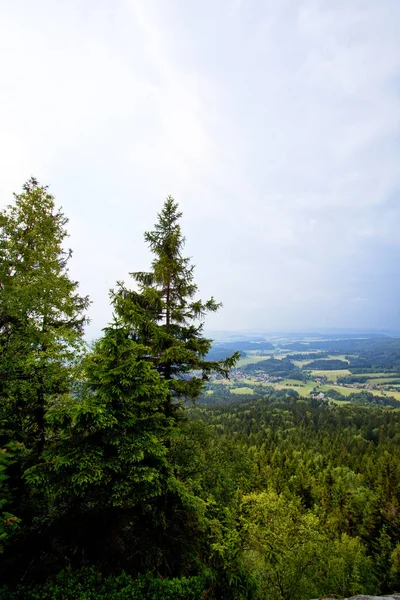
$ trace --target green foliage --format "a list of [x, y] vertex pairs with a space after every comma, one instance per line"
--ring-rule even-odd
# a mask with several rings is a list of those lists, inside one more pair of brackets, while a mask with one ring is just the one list
[[277, 359], [273, 358], [269, 358], [269, 359], [252, 364], [248, 364], [243, 370], [250, 372], [259, 371], [263, 371], [271, 375], [283, 377], [293, 378], [296, 373], [301, 380], [303, 376], [300, 371], [295, 365], [289, 358]]
[[[140, 561], [139, 556], [149, 542], [148, 528], [156, 529], [159, 518], [152, 504], [172, 485], [173, 475], [167, 456], [166, 441], [169, 437], [171, 426], [162, 409], [168, 392], [166, 385], [147, 359], [149, 349], [130, 340], [127, 329], [116, 325], [107, 329], [84, 362], [85, 381], [80, 396], [66, 408], [55, 406], [47, 415], [55, 439], [43, 453], [41, 461], [25, 473], [25, 480], [35, 489], [39, 490], [45, 486], [49, 493], [51, 521], [49, 532], [58, 531], [58, 549], [53, 549], [54, 554], [63, 555], [72, 564], [79, 566], [89, 560], [96, 564], [128, 565], [131, 561]], [[140, 518], [144, 526], [140, 528]]]
[[81, 571], [75, 572], [68, 570], [61, 571], [52, 582], [31, 588], [19, 585], [15, 590], [7, 587], [0, 588], [0, 600], [105, 600], [173, 600], [199, 600], [204, 597], [205, 587], [203, 578], [199, 577], [168, 579], [157, 578], [149, 574], [133, 578], [124, 573], [116, 576], [111, 576], [104, 578], [97, 572], [92, 569], [88, 568]]
[[52, 440], [53, 432], [48, 428], [47, 415], [49, 408], [68, 404], [76, 373], [76, 365], [84, 349], [83, 332], [89, 300], [78, 293], [78, 284], [69, 277], [68, 267], [71, 251], [64, 248], [67, 221], [60, 209], [56, 210], [53, 196], [33, 178], [24, 184], [22, 193], [15, 196], [15, 203], [0, 212], [0, 442], [10, 459], [1, 465], [2, 508], [4, 515], [1, 537], [7, 544], [7, 550], [4, 554], [7, 575], [12, 573], [14, 561], [23, 563], [32, 560], [32, 554], [38, 546], [36, 536], [43, 532], [42, 526], [46, 517], [47, 501], [44, 489], [33, 491], [24, 479], [24, 471], [40, 461], [42, 452]]
[[2, 400], [0, 410], [2, 429], [0, 433], [3, 443], [8, 443], [9, 439], [20, 440], [37, 453], [45, 445], [45, 418], [46, 406], [58, 396], [69, 392], [72, 372], [71, 363], [82, 346], [82, 331], [86, 321], [85, 312], [89, 304], [88, 298], [79, 296], [77, 292], [78, 284], [70, 279], [67, 266], [72, 252], [64, 249], [63, 244], [67, 235], [65, 228], [67, 220], [61, 211], [55, 209], [54, 197], [32, 177], [23, 187], [23, 193], [15, 196], [15, 203], [0, 213], [0, 390]]
[[[302, 577], [304, 598], [332, 593], [350, 596], [359, 593], [386, 593], [397, 588], [397, 556], [396, 551], [400, 530], [399, 508], [400, 492], [400, 412], [389, 409], [366, 408], [358, 406], [329, 406], [321, 401], [311, 400], [255, 398], [245, 403], [192, 409], [191, 414], [212, 426], [217, 438], [211, 443], [222, 448], [232, 439], [247, 473], [244, 478], [232, 473], [245, 498], [267, 494], [271, 515], [281, 507], [288, 507], [275, 522], [283, 526], [290, 515], [301, 523], [301, 516], [318, 520], [320, 562], [307, 566]], [[255, 519], [256, 511], [246, 508], [247, 512], [242, 512], [243, 526], [252, 540], [250, 553], [243, 552], [242, 558], [247, 561], [249, 571], [261, 582], [272, 577], [275, 558], [264, 553], [269, 544], [255, 543], [263, 530]], [[282, 543], [281, 562], [286, 568], [283, 575], [278, 571], [281, 582], [294, 576], [301, 553], [289, 558], [290, 544]], [[267, 529], [265, 540], [272, 544], [274, 531]], [[285, 539], [284, 530], [278, 529], [278, 539]], [[293, 529], [289, 520], [288, 531]], [[302, 541], [308, 542], [305, 533]]]
[[[107, 329], [104, 336], [95, 345], [92, 352], [84, 361], [85, 381], [82, 396], [66, 410], [56, 406], [48, 413], [48, 419], [59, 438], [43, 454], [43, 458], [50, 473], [55, 495], [65, 496], [71, 494], [76, 497], [86, 498], [91, 488], [98, 489], [96, 500], [108, 506], [122, 506], [134, 504], [136, 497], [145, 500], [161, 493], [160, 477], [167, 464], [165, 460], [166, 449], [163, 443], [168, 434], [169, 423], [160, 410], [167, 394], [166, 386], [147, 359], [149, 349], [133, 342], [124, 328], [116, 326]], [[29, 470], [25, 478], [32, 483], [36, 480], [36, 474], [42, 469], [38, 466]], [[39, 477], [39, 484], [43, 483]]]
[[12, 501], [12, 493], [10, 489], [10, 478], [8, 474], [10, 467], [17, 462], [24, 447], [20, 444], [10, 443], [8, 447], [0, 449], [0, 555], [4, 550], [4, 548], [7, 544], [18, 531], [20, 523], [20, 519], [8, 511]]
[[323, 550], [324, 560], [322, 571], [319, 575], [320, 579], [319, 587], [323, 589], [323, 594], [332, 593], [345, 597], [349, 597], [361, 593], [365, 593], [374, 594], [376, 590], [377, 579], [374, 561], [371, 557], [367, 555], [365, 547], [359, 538], [353, 538], [346, 534], [342, 534], [342, 536], [335, 539], [328, 543]]
[[327, 390], [326, 395], [327, 396], [332, 399], [339, 400], [337, 401], [342, 401], [346, 400], [346, 396], [342, 395], [338, 389], [331, 388]]
[[[213, 372], [226, 377], [239, 355], [210, 361], [211, 340], [203, 337], [203, 317], [219, 308], [212, 298], [206, 303], [196, 299], [197, 289], [190, 260], [183, 257], [184, 240], [179, 223], [181, 215], [174, 200], [168, 196], [153, 231], [144, 234], [154, 258], [149, 272], [132, 273], [137, 289], [129, 290], [121, 283], [111, 295], [114, 319], [84, 357], [82, 334], [88, 300], [77, 295], [77, 283], [70, 280], [67, 265], [71, 254], [63, 249], [66, 220], [61, 211], [55, 211], [53, 197], [32, 178], [13, 206], [0, 213], [0, 558], [3, 580], [12, 586], [0, 588], [0, 599], [170, 599], [224, 598], [234, 600], [304, 600], [329, 593], [344, 596], [361, 593], [388, 592], [400, 583], [400, 412], [394, 408], [374, 408], [375, 398], [365, 391], [350, 398], [367, 406], [342, 405], [303, 399], [262, 385], [263, 375], [254, 393], [233, 404], [234, 394], [212, 381], [212, 401], [231, 403], [227, 406], [189, 408], [185, 401], [197, 399]], [[250, 368], [300, 379], [306, 377], [289, 359], [270, 358]], [[365, 344], [352, 340], [364, 354], [363, 362], [383, 363], [382, 340]], [[398, 344], [391, 344], [391, 364], [397, 361]], [[341, 400], [339, 391], [327, 392]], [[331, 351], [332, 340], [322, 348]]]
[[305, 512], [297, 499], [290, 500], [272, 490], [268, 492], [254, 493], [244, 497], [242, 502], [241, 513], [242, 526], [245, 532], [246, 547], [245, 560], [249, 571], [255, 574], [261, 594], [271, 599], [294, 600], [303, 598], [318, 591], [315, 587], [315, 574], [323, 563], [324, 538], [321, 534], [318, 518], [310, 512]]
[[303, 366], [303, 370], [335, 370], [348, 369], [349, 365], [346, 361], [335, 359], [317, 359], [310, 362]]
[[221, 509], [220, 520], [216, 522], [213, 533], [213, 542], [211, 546], [210, 567], [207, 574], [212, 583], [213, 594], [218, 598], [228, 598], [232, 600], [244, 600], [248, 598], [258, 598], [256, 579], [253, 572], [249, 569], [243, 557], [244, 536], [239, 525], [238, 516], [238, 498], [236, 494], [230, 508], [225, 507]]
[[346, 399], [350, 402], [357, 404], [369, 405], [382, 406], [391, 406], [395, 408], [399, 407], [399, 401], [393, 397], [379, 396], [372, 393], [366, 390], [362, 390], [361, 392], [349, 394]]
[[128, 290], [123, 283], [119, 283], [118, 289], [112, 296], [116, 312], [121, 320], [130, 327], [132, 339], [151, 348], [149, 358], [157, 370], [168, 383], [170, 393], [165, 405], [166, 415], [176, 415], [180, 405], [179, 400], [195, 400], [200, 394], [211, 373], [216, 372], [226, 376], [239, 357], [239, 353], [220, 361], [205, 360], [213, 341], [202, 336], [203, 320], [206, 313], [217, 311], [221, 306], [212, 298], [205, 302], [195, 299], [198, 287], [194, 282], [194, 266], [190, 264], [190, 259], [182, 256], [185, 239], [182, 235], [179, 221], [181, 217], [177, 204], [170, 195], [166, 200], [153, 231], [145, 233], [145, 238], [154, 256], [151, 272], [136, 272], [131, 274], [139, 290]]
[[390, 564], [389, 579], [390, 589], [400, 590], [400, 543], [398, 543], [393, 550], [390, 557]]

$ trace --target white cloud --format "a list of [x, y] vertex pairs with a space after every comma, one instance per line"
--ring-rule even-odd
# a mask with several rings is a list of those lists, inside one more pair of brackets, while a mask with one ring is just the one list
[[[388, 245], [398, 248], [396, 200], [388, 204], [388, 198], [399, 198], [399, 157], [400, 5], [394, 0], [317, 1], [248, 0], [194, 3], [175, 0], [125, 0], [67, 3], [60, 0], [16, 0], [13, 4], [0, 2], [0, 159], [2, 166], [0, 198], [4, 205], [31, 173], [48, 183], [69, 216], [75, 254], [73, 272], [93, 298], [93, 332], [104, 325], [109, 315], [107, 289], [131, 270], [147, 267], [148, 257], [141, 234], [152, 225], [163, 198], [171, 192], [182, 205], [189, 252], [197, 264], [198, 281], [204, 293], [224, 300], [225, 311], [211, 318], [209, 326], [233, 328], [257, 326], [366, 325], [381, 322], [368, 278], [355, 284], [354, 273], [377, 252], [388, 262]], [[376, 264], [371, 262], [370, 280], [377, 280]], [[349, 297], [371, 299], [364, 302], [345, 303]], [[384, 300], [392, 307], [393, 285]]]

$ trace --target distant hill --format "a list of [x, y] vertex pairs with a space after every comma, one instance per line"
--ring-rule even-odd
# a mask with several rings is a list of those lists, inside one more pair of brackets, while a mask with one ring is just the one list
[[257, 371], [262, 371], [270, 375], [281, 377], [285, 377], [302, 380], [304, 376], [291, 360], [287, 358], [279, 359], [271, 358], [255, 363], [257, 364], [248, 364], [244, 369], [246, 372], [253, 373]]
[[[229, 357], [236, 351], [231, 348], [221, 347], [213, 347], [211, 349], [207, 355], [206, 359], [210, 361], [216, 361], [223, 360]], [[242, 351], [240, 355], [245, 355]]]
[[246, 352], [253, 351], [275, 350], [273, 344], [267, 341], [234, 341], [230, 342], [214, 343], [210, 351], [207, 356], [207, 360], [222, 360], [233, 354], [234, 352], [238, 351], [244, 356]]
[[273, 350], [274, 348], [273, 344], [268, 341], [249, 341], [239, 341], [225, 342], [222, 344], [224, 348], [229, 348], [233, 351], [251, 351]]
[[318, 359], [306, 364], [301, 368], [304, 370], [339, 370], [348, 369], [349, 365], [347, 361], [336, 359]]

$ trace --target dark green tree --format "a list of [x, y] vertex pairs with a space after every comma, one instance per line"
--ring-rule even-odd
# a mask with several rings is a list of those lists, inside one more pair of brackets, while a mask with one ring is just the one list
[[239, 352], [222, 361], [208, 361], [207, 356], [213, 341], [203, 336], [203, 321], [206, 313], [217, 311], [221, 306], [212, 298], [204, 302], [195, 298], [198, 288], [194, 281], [194, 268], [189, 258], [182, 256], [185, 242], [179, 221], [182, 215], [177, 204], [172, 197], [168, 196], [158, 217], [153, 231], [146, 232], [144, 238], [154, 256], [150, 272], [135, 272], [130, 274], [136, 283], [136, 290], [129, 290], [121, 281], [112, 296], [117, 314], [130, 328], [130, 335], [133, 340], [149, 347], [151, 351], [148, 357], [164, 380], [168, 382], [169, 392], [165, 405], [165, 415], [177, 415], [182, 400], [195, 400], [200, 394], [211, 373], [217, 373], [226, 377], [238, 358]]
[[56, 544], [50, 546], [52, 556], [62, 555], [67, 561], [64, 565], [82, 566], [88, 560], [100, 566], [124, 567], [133, 570], [156, 564], [158, 547], [148, 541], [156, 524], [154, 500], [164, 493], [173, 475], [167, 459], [166, 439], [170, 436], [171, 424], [162, 410], [168, 391], [167, 385], [147, 359], [149, 349], [129, 339], [126, 328], [115, 322], [105, 330], [104, 336], [94, 345], [93, 350], [83, 361], [85, 378], [78, 399], [66, 407], [55, 405], [48, 413], [47, 418], [55, 440], [43, 452], [41, 462], [27, 471], [26, 480], [39, 490], [45, 486], [49, 491], [50, 526], [46, 533], [48, 540], [56, 540]]
[[[153, 255], [151, 270], [147, 272], [135, 272], [131, 274], [136, 284], [135, 290], [130, 290], [121, 282], [111, 296], [116, 317], [129, 331], [129, 339], [148, 348], [147, 360], [165, 383], [168, 390], [162, 409], [164, 415], [174, 420], [173, 436], [177, 435], [179, 428], [177, 424], [184, 413], [182, 406], [184, 401], [197, 399], [213, 372], [227, 377], [238, 357], [238, 353], [222, 361], [211, 361], [206, 358], [213, 342], [203, 335], [203, 324], [206, 313], [217, 311], [220, 305], [212, 298], [204, 303], [196, 297], [198, 288], [194, 281], [194, 267], [183, 253], [185, 243], [180, 224], [181, 214], [175, 201], [169, 196], [166, 200], [153, 230], [145, 233], [145, 239]], [[167, 439], [168, 458], [175, 477], [170, 479], [164, 495], [154, 503], [160, 525], [157, 542], [162, 555], [160, 569], [164, 576], [190, 572], [199, 553], [199, 545], [205, 548], [209, 524], [204, 512], [204, 502], [179, 475], [171, 453], [171, 439]]]

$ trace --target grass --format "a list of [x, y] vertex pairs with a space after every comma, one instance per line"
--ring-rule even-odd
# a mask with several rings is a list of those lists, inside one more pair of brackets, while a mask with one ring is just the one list
[[300, 368], [307, 364], [309, 364], [310, 360], [292, 360], [293, 364], [298, 367]]
[[378, 373], [372, 372], [369, 372], [365, 373], [354, 373], [354, 375], [357, 375], [364, 376], [372, 378], [377, 377], [377, 378], [382, 377], [380, 378], [392, 377], [396, 377], [400, 378], [400, 374], [394, 373], [376, 372]]
[[359, 393], [365, 391], [372, 393], [373, 395], [385, 397], [393, 397], [397, 400], [400, 400], [400, 392], [393, 392], [389, 391], [385, 392], [381, 390], [367, 390], [352, 388], [341, 386], [337, 386], [333, 387], [328, 385], [321, 385], [318, 389], [323, 392], [327, 392], [330, 389], [335, 389], [344, 396], [348, 396], [353, 393]]
[[346, 355], [331, 355], [327, 358], [329, 359], [333, 359], [340, 360], [347, 362], [350, 362], [346, 359]]
[[241, 387], [239, 388], [235, 388], [231, 389], [231, 393], [240, 395], [241, 394], [254, 394], [254, 390], [253, 388], [245, 387]]
[[396, 376], [391, 375], [387, 377], [381, 377], [368, 379], [367, 382], [372, 385], [389, 384], [393, 381], [400, 380], [400, 375], [396, 375]]
[[250, 377], [246, 378], [234, 379], [235, 383], [240, 383], [246, 385], [252, 386], [257, 385], [264, 385], [264, 382], [257, 381], [255, 380]]
[[288, 389], [292, 389], [298, 392], [300, 396], [308, 397], [310, 394], [316, 386], [315, 382], [308, 382], [297, 386], [284, 384], [286, 383], [284, 382], [283, 382], [279, 384], [272, 384], [275, 389], [279, 390]]
[[341, 376], [351, 375], [351, 372], [347, 369], [344, 369], [340, 370], [312, 370], [311, 373], [313, 377], [320, 377], [324, 376], [328, 378], [330, 381], [337, 381], [337, 378]]
[[367, 390], [370, 391], [375, 395], [382, 396], [390, 397], [394, 397], [396, 400], [400, 400], [400, 392], [385, 391], [379, 390]]
[[356, 393], [362, 391], [353, 388], [349, 388], [341, 386], [335, 386], [335, 387], [327, 385], [322, 385], [317, 389], [322, 392], [326, 393], [330, 390], [334, 389], [338, 392], [344, 396], [348, 396], [352, 393]]

